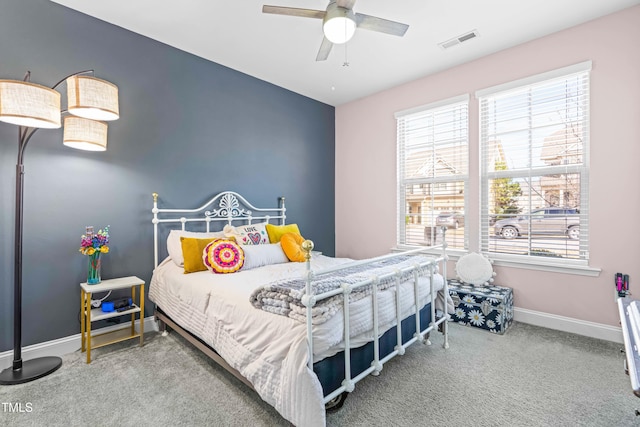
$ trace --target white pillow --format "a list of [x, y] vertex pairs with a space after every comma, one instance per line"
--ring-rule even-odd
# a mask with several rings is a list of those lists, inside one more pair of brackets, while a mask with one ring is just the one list
[[204, 239], [209, 238], [213, 239], [218, 238], [225, 238], [225, 234], [221, 231], [217, 232], [192, 232], [180, 230], [171, 230], [167, 238], [167, 248], [168, 254], [176, 265], [179, 267], [184, 267], [184, 261], [180, 237], [184, 237]]
[[227, 224], [224, 228], [224, 233], [227, 238], [234, 237], [237, 243], [243, 245], [257, 245], [268, 244], [270, 243], [266, 228], [266, 222], [261, 223], [239, 226], [235, 227]]
[[456, 272], [461, 281], [467, 283], [474, 285], [484, 285], [493, 282], [495, 274], [490, 261], [480, 254], [472, 252], [459, 258], [456, 264]]
[[243, 250], [244, 250], [245, 254], [244, 264], [241, 271], [255, 268], [267, 265], [285, 263], [289, 261], [281, 246], [280, 242], [273, 244], [247, 245], [240, 245]]

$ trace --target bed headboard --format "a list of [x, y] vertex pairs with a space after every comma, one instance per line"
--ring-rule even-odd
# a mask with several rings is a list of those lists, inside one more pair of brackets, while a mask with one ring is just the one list
[[[285, 225], [286, 216], [285, 197], [278, 198], [278, 207], [272, 208], [257, 208], [250, 203], [240, 194], [230, 191], [225, 191], [216, 195], [202, 206], [194, 209], [158, 209], [158, 193], [153, 193], [153, 217], [152, 221], [154, 228], [154, 269], [158, 264], [159, 231], [157, 226], [161, 223], [179, 223], [182, 230], [187, 230], [186, 223], [204, 223], [206, 232], [222, 229], [225, 224], [231, 225], [235, 222], [242, 224], [251, 224], [255, 221], [264, 222], [276, 221], [281, 225]], [[212, 230], [211, 222], [221, 224]]]

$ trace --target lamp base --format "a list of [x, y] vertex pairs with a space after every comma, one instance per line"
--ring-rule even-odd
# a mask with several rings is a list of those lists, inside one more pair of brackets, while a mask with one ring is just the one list
[[29, 382], [40, 378], [50, 374], [57, 370], [62, 364], [62, 359], [54, 356], [47, 356], [24, 361], [20, 370], [15, 370], [11, 367], [0, 372], [0, 385], [14, 385]]

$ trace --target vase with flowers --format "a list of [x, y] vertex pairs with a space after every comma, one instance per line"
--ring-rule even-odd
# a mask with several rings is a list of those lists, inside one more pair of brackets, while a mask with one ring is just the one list
[[88, 226], [84, 235], [81, 236], [81, 246], [79, 250], [82, 254], [88, 256], [88, 269], [87, 284], [97, 284], [101, 282], [101, 255], [109, 252], [109, 225], [95, 233], [93, 226]]

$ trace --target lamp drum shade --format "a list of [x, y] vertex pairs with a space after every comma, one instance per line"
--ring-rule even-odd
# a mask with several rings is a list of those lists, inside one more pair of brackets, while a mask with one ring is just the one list
[[118, 94], [118, 87], [111, 83], [94, 77], [76, 75], [66, 79], [67, 88], [68, 106], [67, 108], [68, 112], [76, 116], [94, 120], [112, 121], [119, 118]]
[[0, 121], [22, 126], [36, 128], [58, 128], [61, 126], [60, 117], [60, 93], [50, 88], [29, 82], [13, 80], [0, 80]]
[[107, 135], [108, 125], [104, 122], [72, 116], [68, 116], [64, 118], [64, 124], [63, 145], [70, 147], [90, 151], [105, 151], [107, 144]]

